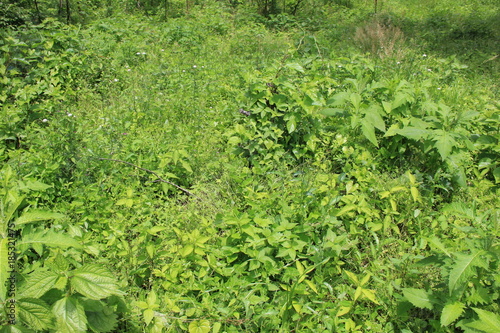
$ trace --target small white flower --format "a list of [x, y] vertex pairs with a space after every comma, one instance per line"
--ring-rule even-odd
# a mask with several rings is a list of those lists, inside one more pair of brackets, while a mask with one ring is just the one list
[[146, 55], [146, 52], [142, 52], [142, 55]]
[[443, 88], [439, 87], [436, 89], [440, 90]]
[[48, 119], [43, 119], [42, 122], [46, 123], [47, 121], [48, 123]]
[[67, 117], [72, 117], [74, 115], [70, 113], [66, 114], [69, 116]]
[[185, 70], [181, 71], [184, 72], [185, 72]]
[[116, 78], [112, 81], [117, 82], [120, 80]]
[[338, 65], [338, 68], [342, 68], [342, 66], [340, 65]]
[[164, 52], [164, 49], [161, 49], [162, 52]]
[[129, 72], [132, 70], [130, 68], [126, 70]]
[[193, 68], [197, 68], [197, 65], [193, 65]]
[[398, 60], [397, 64], [401, 64], [400, 60], [399, 62]]
[[427, 57], [427, 55], [425, 54], [423, 54], [423, 57]]
[[433, 70], [431, 69], [427, 69], [428, 72], [431, 72]]
[[201, 68], [204, 68], [204, 66], [201, 66]]
[[136, 55], [141, 55], [141, 52], [137, 52]]

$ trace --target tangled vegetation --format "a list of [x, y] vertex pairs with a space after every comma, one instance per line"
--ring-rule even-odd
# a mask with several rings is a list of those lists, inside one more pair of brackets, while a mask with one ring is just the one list
[[500, 196], [499, 27], [498, 4], [493, 0], [455, 1], [266, 0], [240, 1], [195, 0], [73, 1], [0, 1], [0, 228], [0, 332], [434, 332], [496, 333], [500, 331]]

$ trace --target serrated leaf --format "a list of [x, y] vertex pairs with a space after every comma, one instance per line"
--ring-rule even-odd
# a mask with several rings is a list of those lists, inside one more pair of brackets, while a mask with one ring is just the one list
[[188, 327], [189, 333], [206, 333], [210, 332], [210, 322], [207, 320], [195, 320], [190, 323]]
[[194, 246], [190, 244], [187, 245], [183, 247], [179, 250], [179, 254], [184, 257], [188, 256], [190, 254], [194, 251]]
[[[96, 332], [109, 332], [113, 330], [117, 323], [117, 315], [113, 312], [112, 308], [102, 305], [102, 310], [94, 311], [97, 308], [95, 306], [87, 307], [85, 312], [87, 317], [87, 323], [90, 329]], [[93, 302], [98, 302], [96, 301], [90, 301]]]
[[433, 305], [431, 301], [430, 296], [426, 291], [422, 289], [410, 288], [403, 288], [403, 294], [407, 300], [415, 306], [419, 308], [426, 308], [431, 310], [433, 309]]
[[65, 216], [63, 214], [55, 213], [47, 211], [35, 210], [36, 211], [31, 211], [23, 213], [15, 222], [16, 227], [17, 226], [29, 223], [48, 220], [57, 219], [63, 218]]
[[358, 110], [360, 106], [361, 102], [361, 95], [358, 93], [351, 93], [349, 96], [351, 102], [356, 110]]
[[33, 333], [36, 332], [32, 330], [19, 325], [4, 325], [4, 326], [0, 328], [0, 333]]
[[24, 285], [19, 291], [19, 296], [23, 298], [38, 298], [42, 296], [56, 285], [57, 280], [59, 279], [59, 275], [53, 272], [47, 271], [39, 271], [33, 273], [29, 275]]
[[449, 257], [451, 256], [450, 252], [447, 250], [445, 246], [437, 236], [434, 236], [430, 237], [425, 237], [426, 240], [435, 248], [439, 250], [445, 254]]
[[119, 289], [117, 282], [113, 274], [107, 268], [94, 264], [88, 264], [72, 272], [72, 276], [70, 280], [71, 286], [78, 292], [91, 299], [98, 300], [114, 295], [121, 295], [123, 294]]
[[465, 325], [474, 329], [478, 329], [486, 333], [496, 333], [500, 332], [500, 315], [494, 313], [489, 311], [484, 310], [477, 308], [472, 309], [478, 314], [479, 320], [473, 322]]
[[147, 326], [153, 320], [154, 316], [154, 311], [152, 309], [148, 308], [143, 312], [144, 320]]
[[361, 129], [363, 134], [371, 143], [377, 147], [378, 147], [378, 142], [375, 133], [375, 128], [373, 124], [369, 122], [366, 118], [365, 118], [361, 120]]
[[18, 243], [18, 245], [30, 244], [31, 245], [47, 245], [45, 246], [64, 248], [73, 247], [78, 249], [82, 248], [81, 244], [73, 238], [59, 232], [50, 230], [48, 231], [42, 231], [29, 234], [23, 237]]
[[153, 289], [148, 295], [146, 301], [149, 307], [151, 307], [156, 304], [157, 298], [156, 294]]
[[83, 333], [87, 331], [87, 320], [83, 306], [78, 299], [72, 296], [68, 296], [59, 300], [53, 305], [52, 312], [56, 318], [56, 323], [57, 331], [61, 333]]
[[443, 309], [440, 320], [442, 326], [447, 326], [459, 318], [463, 312], [465, 306], [466, 305], [460, 302], [453, 302], [455, 303], [446, 304]]
[[365, 119], [376, 128], [381, 131], [384, 132], [386, 131], [385, 123], [381, 115], [382, 110], [378, 106], [374, 105], [371, 105], [366, 111], [364, 119]]
[[18, 314], [20, 319], [30, 327], [36, 330], [46, 330], [53, 327], [54, 323], [54, 317], [48, 304], [47, 304], [42, 300], [34, 298], [24, 298], [17, 301], [17, 308]]
[[453, 147], [457, 146], [457, 143], [449, 133], [443, 130], [437, 131], [439, 134], [435, 136], [434, 135], [433, 141], [435, 141], [435, 146], [441, 156], [442, 160], [445, 160], [450, 154], [453, 148]]
[[450, 295], [459, 288], [463, 287], [467, 283], [469, 278], [475, 273], [474, 267], [478, 266], [482, 267], [486, 267], [487, 265], [481, 257], [484, 253], [484, 251], [480, 250], [476, 252], [469, 255], [461, 253], [456, 253], [457, 260], [455, 262], [450, 272], [449, 279], [449, 289]]

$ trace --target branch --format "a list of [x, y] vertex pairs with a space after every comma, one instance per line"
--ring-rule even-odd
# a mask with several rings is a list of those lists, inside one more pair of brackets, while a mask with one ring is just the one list
[[166, 183], [173, 186], [178, 189], [189, 195], [201, 200], [201, 199], [194, 194], [188, 190], [176, 184], [162, 178], [155, 172], [151, 170], [144, 168], [138, 166], [132, 163], [121, 160], [116, 159], [100, 158], [96, 158], [99, 160], [105, 160], [110, 161], [117, 162], [129, 165], [141, 170], [148, 172], [152, 174], [158, 178], [158, 181]]

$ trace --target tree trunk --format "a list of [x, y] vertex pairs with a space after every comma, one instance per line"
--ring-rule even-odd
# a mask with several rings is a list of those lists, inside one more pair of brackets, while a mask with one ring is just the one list
[[66, 0], [66, 20], [67, 24], [70, 24], [71, 17], [70, 12], [70, 3], [69, 1], [71, 0]]
[[34, 3], [36, 14], [37, 23], [40, 23], [41, 21], [41, 17], [39, 9], [38, 2], [37, 0], [34, 0]]

